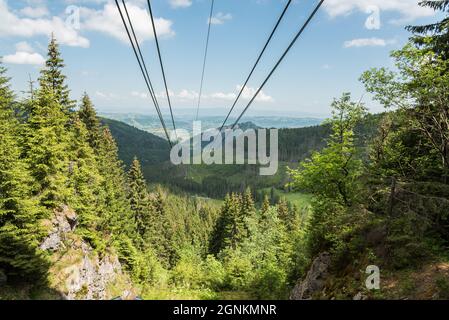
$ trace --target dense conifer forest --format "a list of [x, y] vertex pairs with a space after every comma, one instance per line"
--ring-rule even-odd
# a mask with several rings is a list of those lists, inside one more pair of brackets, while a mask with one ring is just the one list
[[[64, 270], [78, 259], [76, 252], [86, 251], [82, 259], [118, 257], [121, 276], [106, 289], [106, 298], [113, 298], [125, 285], [144, 299], [288, 299], [297, 283], [305, 278], [317, 256], [330, 256], [328, 275], [319, 290], [311, 292], [307, 298], [333, 299], [351, 299], [356, 296], [373, 299], [449, 299], [449, 99], [448, 20], [436, 24], [409, 28], [413, 35], [405, 47], [392, 53], [397, 68], [393, 71], [383, 68], [366, 71], [360, 79], [367, 89], [386, 109], [383, 114], [369, 115], [364, 105], [346, 92], [332, 102], [333, 116], [320, 126], [298, 129], [283, 129], [280, 133], [280, 173], [274, 177], [256, 179], [254, 166], [236, 166], [223, 173], [219, 168], [200, 166], [196, 168], [173, 167], [167, 163], [169, 150], [165, 140], [115, 121], [99, 118], [87, 92], [78, 101], [72, 100], [64, 72], [64, 62], [54, 36], [49, 43], [47, 60], [41, 71], [37, 88], [31, 87], [26, 98], [18, 99], [11, 89], [7, 70], [0, 65], [0, 293], [0, 299], [57, 299], [65, 294], [58, 270]], [[379, 291], [365, 288], [365, 268], [369, 265], [379, 266], [383, 285]], [[53, 244], [54, 226], [63, 213], [73, 234], [58, 238], [57, 247]], [[423, 1], [422, 5], [448, 14], [449, 1]], [[76, 293], [76, 298], [85, 299], [90, 289], [82, 286]], [[300, 197], [302, 201], [294, 201], [292, 195]]]

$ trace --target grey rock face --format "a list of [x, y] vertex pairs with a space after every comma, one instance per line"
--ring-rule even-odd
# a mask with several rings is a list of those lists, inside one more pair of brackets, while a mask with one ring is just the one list
[[367, 298], [362, 292], [358, 292], [353, 298], [353, 300], [366, 300]]
[[329, 253], [325, 252], [318, 255], [313, 262], [310, 269], [307, 274], [304, 280], [299, 282], [292, 291], [290, 298], [292, 300], [307, 300], [312, 298], [313, 294], [321, 291], [324, 287], [325, 282], [328, 275], [328, 270], [331, 263], [331, 257]]
[[68, 276], [66, 283], [66, 289], [67, 291], [66, 298], [70, 300], [78, 299], [91, 300], [102, 300], [107, 298], [106, 294], [106, 290], [109, 283], [114, 280], [117, 274], [121, 273], [121, 265], [116, 257], [112, 258], [109, 255], [100, 260], [97, 255], [92, 256], [92, 250], [87, 245], [82, 244], [83, 257], [80, 263], [71, 266], [64, 271]]
[[40, 246], [41, 250], [46, 250], [54, 252], [59, 252], [68, 247], [81, 258], [59, 271], [63, 279], [62, 292], [65, 298], [71, 300], [79, 299], [88, 300], [97, 300], [107, 299], [107, 286], [116, 279], [117, 275], [122, 274], [122, 269], [117, 257], [112, 255], [106, 255], [101, 258], [88, 244], [81, 240], [75, 241], [73, 235], [69, 244], [68, 235], [74, 232], [78, 222], [76, 213], [67, 206], [64, 206], [54, 212], [54, 216], [51, 222], [52, 229]]
[[56, 211], [52, 220], [53, 229], [47, 237], [42, 243], [39, 247], [43, 250], [55, 251], [59, 249], [64, 239], [66, 234], [74, 231], [77, 225], [77, 217], [76, 213], [67, 206], [63, 206], [58, 210]]

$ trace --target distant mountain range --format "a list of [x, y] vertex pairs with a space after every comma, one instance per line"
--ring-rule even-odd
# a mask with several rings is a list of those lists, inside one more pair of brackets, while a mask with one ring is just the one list
[[[241, 128], [259, 127], [260, 128], [300, 128], [314, 126], [321, 124], [324, 119], [308, 117], [300, 118], [296, 117], [274, 116], [247, 116], [242, 122]], [[164, 133], [157, 115], [132, 114], [134, 113], [125, 114], [115, 113], [102, 113], [101, 116], [107, 118], [119, 121], [140, 129], [154, 134], [158, 136], [164, 137]], [[202, 123], [202, 127], [203, 131], [208, 129], [221, 127], [224, 117], [222, 116], [213, 115], [209, 116], [204, 116], [199, 119]], [[192, 131], [193, 121], [195, 120], [193, 116], [184, 115], [176, 117], [176, 122], [177, 128]], [[168, 115], [164, 117], [167, 127], [170, 127], [171, 121]], [[235, 120], [234, 118], [230, 118], [227, 123], [227, 125], [232, 125]]]
[[[120, 158], [128, 167], [135, 155], [141, 161], [144, 174], [148, 181], [211, 197], [222, 197], [228, 192], [241, 190], [245, 186], [251, 186], [255, 191], [274, 186], [282, 189], [287, 181], [286, 166], [293, 166], [310, 155], [314, 150], [318, 150], [325, 146], [327, 138], [331, 132], [330, 126], [326, 124], [297, 128], [287, 128], [279, 130], [279, 162], [280, 167], [276, 176], [260, 176], [257, 169], [257, 165], [234, 165], [230, 166], [216, 165], [186, 165], [174, 166], [169, 160], [170, 149], [166, 140], [150, 132], [136, 128], [137, 124], [146, 121], [148, 128], [158, 128], [157, 119], [149, 120], [150, 116], [128, 115], [120, 115], [132, 123], [131, 125], [115, 120], [100, 118], [103, 124], [108, 125], [118, 145]], [[382, 115], [370, 115], [356, 127], [356, 134], [358, 138], [358, 145], [365, 146], [377, 130], [377, 126]], [[262, 127], [261, 125], [257, 126], [251, 122], [241, 122], [241, 129]], [[287, 123], [293, 124], [295, 120], [285, 118]], [[264, 119], [266, 117], [256, 117], [251, 120]], [[300, 119], [296, 119], [296, 124], [301, 124]]]

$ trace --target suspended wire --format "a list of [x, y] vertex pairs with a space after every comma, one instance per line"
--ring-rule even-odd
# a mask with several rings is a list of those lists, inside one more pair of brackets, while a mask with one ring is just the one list
[[[143, 67], [144, 62], [143, 57], [141, 62], [139, 58], [139, 54], [140, 53], [140, 58], [142, 55], [134, 32], [135, 41], [136, 39], [136, 44], [133, 41], [127, 24], [126, 23], [122, 10], [119, 5], [118, 0], [115, 0], [115, 3], [120, 15], [121, 19], [126, 31], [129, 40], [132, 46], [132, 48], [138, 63], [146, 84], [148, 90], [152, 99], [153, 103], [155, 107], [160, 121], [162, 125], [170, 147], [172, 147], [172, 145], [167, 129], [158, 104], [154, 92], [150, 79], [147, 69]], [[128, 18], [130, 23], [130, 27], [133, 29], [131, 21], [128, 14]], [[126, 10], [126, 6], [123, 0], [122, 1]], [[139, 49], [139, 53], [137, 49], [136, 50], [136, 45]]]
[[158, 53], [159, 60], [162, 73], [166, 92], [169, 107], [173, 126], [176, 135], [176, 128], [172, 107], [170, 96], [167, 84], [165, 72], [163, 64], [162, 59], [159, 43], [155, 26], [154, 18], [151, 5], [150, 0], [147, 0], [148, 4], [151, 21], [155, 40]]
[[307, 27], [322, 5], [325, 0], [320, 0], [320, 1], [304, 24], [293, 39], [292, 41], [278, 61], [254, 95], [245, 108], [241, 113], [231, 128], [234, 129], [237, 124], [252, 104], [258, 95], [269, 80], [279, 66], [290, 50], [294, 45], [303, 32]]
[[[159, 118], [162, 125], [168, 141], [170, 146], [172, 146], [165, 123], [163, 116], [160, 110], [159, 104], [153, 87], [151, 81], [147, 67], [140, 48], [139, 42], [135, 33], [133, 25], [128, 12], [126, 4], [124, 0], [122, 0], [122, 4], [123, 4], [128, 21], [132, 32], [135, 43], [132, 40], [130, 36], [129, 30], [124, 20], [122, 12], [116, 0], [116, 4], [122, 19], [124, 25], [138, 62], [151, 97]], [[138, 51], [141, 61], [137, 55], [135, 45], [137, 46]], [[143, 65], [144, 69], [141, 69]]]
[[284, 9], [282, 13], [278, 19], [276, 24], [271, 33], [262, 50], [259, 55], [246, 80], [243, 85], [227, 115], [219, 131], [221, 132], [226, 124], [229, 118], [237, 103], [246, 87], [256, 68], [266, 50], [274, 35], [279, 26], [289, 7], [293, 0], [289, 0]]
[[144, 59], [142, 53], [133, 25], [126, 4], [124, 0], [122, 0], [122, 1], [130, 28], [140, 57], [140, 59], [144, 68], [144, 70], [150, 86], [152, 97], [153, 95], [157, 106], [158, 112], [160, 112], [160, 108], [152, 83], [150, 79], [148, 70]]
[[200, 87], [198, 100], [196, 116], [196, 120], [198, 120], [199, 112], [199, 110], [201, 102], [203, 87], [205, 72], [207, 60], [208, 51], [210, 35], [212, 20], [213, 13], [214, 9], [214, 4], [215, 0], [211, 0], [211, 5], [208, 23], [208, 30], [206, 39], [206, 43], [203, 62], [202, 73]]

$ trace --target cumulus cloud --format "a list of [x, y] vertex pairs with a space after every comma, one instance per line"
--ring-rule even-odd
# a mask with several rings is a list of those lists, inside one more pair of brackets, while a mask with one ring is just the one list
[[179, 98], [183, 100], [193, 100], [198, 98], [199, 96], [200, 95], [196, 92], [191, 90], [184, 89], [176, 96]]
[[376, 7], [381, 11], [386, 11], [397, 12], [401, 15], [401, 19], [394, 20], [391, 22], [402, 22], [411, 21], [418, 18], [432, 16], [436, 13], [432, 9], [420, 7], [418, 1], [408, 0], [366, 0], [362, 1], [358, 0], [328, 0], [324, 2], [324, 8], [331, 17], [335, 17], [343, 15], [348, 15], [356, 11], [365, 12], [363, 13], [370, 12], [371, 8]]
[[89, 45], [89, 40], [81, 36], [78, 31], [68, 26], [62, 18], [58, 17], [54, 17], [46, 19], [42, 18], [22, 18], [11, 12], [5, 0], [0, 0], [0, 37], [4, 36], [21, 37], [28, 38], [41, 35], [49, 36], [53, 33], [60, 43], [71, 46], [88, 47]]
[[131, 94], [131, 96], [140, 98], [142, 99], [146, 99], [148, 96], [148, 94], [142, 92], [136, 91], [132, 91]]
[[[245, 100], [250, 100], [254, 95], [259, 88], [245, 87], [242, 93], [241, 97]], [[255, 101], [262, 102], [272, 102], [274, 101], [273, 97], [272, 97], [268, 95], [262, 90], [261, 90], [255, 100]], [[241, 91], [242, 86], [240, 84], [238, 87], [237, 85], [237, 90]]]
[[105, 100], [113, 100], [119, 98], [119, 96], [117, 94], [113, 93], [100, 91], [96, 91], [95, 94], [98, 98]]
[[[91, 9], [84, 7], [81, 8], [80, 14], [83, 19], [81, 22], [82, 29], [101, 32], [116, 38], [124, 42], [128, 42], [128, 38], [125, 31], [119, 14], [114, 3], [106, 3], [103, 8], [99, 10]], [[149, 24], [150, 18], [146, 9], [142, 8], [135, 4], [129, 3], [127, 7], [129, 14], [132, 19], [134, 28], [139, 39], [139, 41], [145, 41], [153, 38], [153, 31]], [[175, 33], [172, 28], [172, 21], [162, 18], [155, 18], [155, 24], [158, 36], [165, 37], [173, 36]]]
[[219, 93], [214, 93], [211, 95], [211, 99], [212, 98], [220, 100], [226, 100], [230, 101], [234, 100], [237, 96], [237, 94], [233, 93], [229, 93], [217, 92]]
[[34, 18], [39, 18], [50, 15], [49, 14], [49, 12], [47, 8], [45, 7], [29, 7], [29, 6], [20, 10], [20, 13], [25, 16], [27, 17]]
[[183, 8], [190, 7], [192, 5], [192, 1], [190, 0], [169, 0], [169, 3], [171, 7], [175, 9], [179, 8]]
[[[186, 89], [182, 89], [179, 93], [174, 92], [170, 90], [168, 91], [170, 96], [170, 97], [175, 98], [182, 100], [193, 100], [198, 98], [199, 94], [195, 91]], [[145, 99], [150, 98], [150, 96], [147, 92], [132, 91], [131, 96], [138, 98]], [[159, 99], [165, 99], [166, 97], [166, 93], [167, 92], [163, 91], [162, 92], [156, 93], [156, 98]]]
[[[235, 92], [226, 93], [224, 92], [217, 92], [210, 94], [203, 94], [201, 98], [210, 100], [233, 101], [237, 97], [237, 93], [241, 90], [242, 86], [236, 86]], [[189, 101], [198, 99], [199, 93], [193, 90], [183, 89], [178, 92], [174, 92], [169, 90], [170, 97], [183, 101]], [[241, 98], [243, 100], [249, 101], [254, 95], [259, 88], [245, 87], [242, 93]], [[268, 95], [262, 90], [258, 95], [255, 100], [259, 102], [272, 102], [275, 100], [270, 96]], [[144, 99], [149, 98], [148, 94], [144, 92], [132, 91], [131, 96], [138, 98]], [[163, 92], [157, 93], [156, 96], [158, 99], [162, 99], [166, 98], [166, 94], [164, 90]]]
[[395, 42], [394, 40], [387, 40], [379, 38], [373, 38], [375, 37], [371, 38], [363, 38], [350, 40], [345, 42], [344, 45], [345, 48], [360, 47], [384, 47]]
[[27, 42], [23, 41], [16, 44], [16, 50], [19, 51], [31, 53], [35, 51], [34, 50], [30, 44]]
[[2, 60], [4, 63], [15, 64], [40, 65], [45, 63], [44, 57], [38, 53], [34, 52], [34, 49], [26, 42], [20, 42], [16, 44], [16, 53], [9, 55], [5, 55]]
[[211, 18], [208, 22], [209, 23], [213, 25], [219, 25], [223, 24], [227, 21], [228, 21], [232, 19], [232, 15], [229, 13], [225, 13], [219, 12]]

